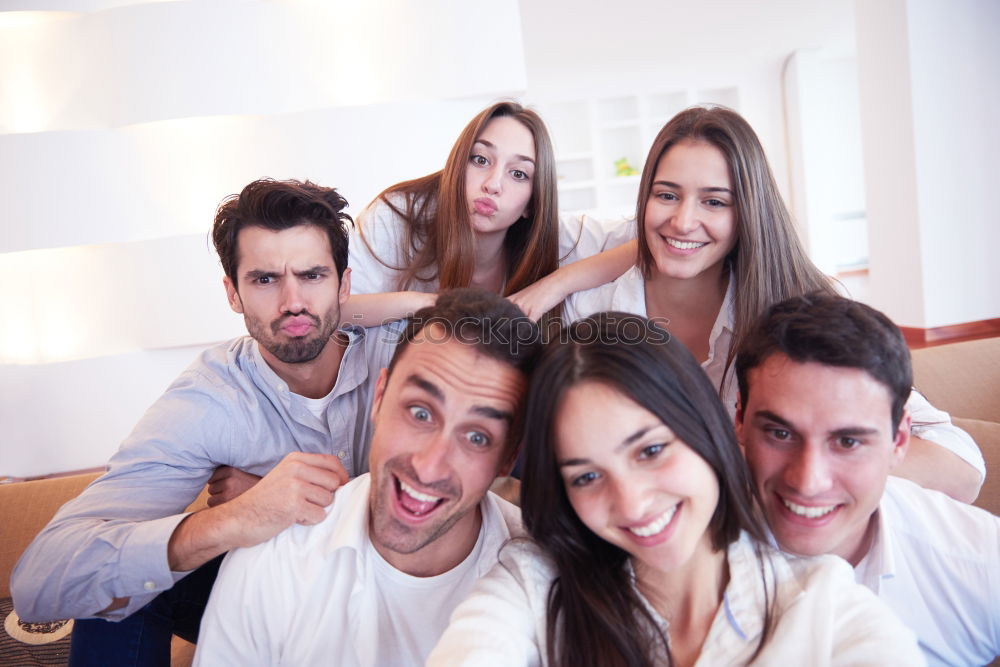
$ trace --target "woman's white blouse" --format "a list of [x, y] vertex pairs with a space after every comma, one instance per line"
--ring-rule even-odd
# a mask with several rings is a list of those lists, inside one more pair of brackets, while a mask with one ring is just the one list
[[[915, 637], [871, 591], [855, 582], [853, 572], [846, 562], [834, 556], [807, 558], [791, 557], [762, 544], [760, 555], [746, 534], [728, 547], [729, 581], [696, 665], [805, 665], [816, 666], [835, 665], [872, 666], [925, 664]], [[546, 610], [548, 593], [555, 574], [553, 566], [531, 542], [521, 541], [506, 545], [495, 568], [477, 583], [469, 597], [454, 611], [449, 626], [426, 663], [433, 667], [464, 665], [508, 667], [546, 664]], [[773, 632], [759, 655], [751, 662], [763, 628], [765, 603], [762, 567], [774, 597]], [[667, 629], [667, 622], [658, 618], [662, 628]]]
[[[368, 294], [398, 291], [401, 272], [406, 263], [406, 254], [402, 249], [405, 221], [380, 199], [373, 202], [358, 215], [349, 238], [349, 258], [348, 265], [351, 269], [351, 289], [353, 294]], [[602, 221], [586, 215], [559, 215], [560, 265], [564, 265], [618, 246], [635, 238], [635, 223], [629, 219]], [[417, 279], [408, 289], [423, 292], [435, 292], [439, 289], [436, 269], [423, 280]], [[401, 195], [389, 195], [393, 203], [402, 207], [403, 199]]]

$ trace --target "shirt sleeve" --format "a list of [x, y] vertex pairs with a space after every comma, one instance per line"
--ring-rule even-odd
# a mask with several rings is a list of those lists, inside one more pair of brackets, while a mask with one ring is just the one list
[[349, 237], [349, 256], [348, 265], [351, 269], [351, 290], [353, 294], [371, 294], [397, 291], [403, 260], [401, 246], [404, 222], [385, 201], [378, 199], [359, 213]]
[[848, 667], [909, 666], [926, 664], [914, 633], [902, 623], [884, 602], [867, 588], [855, 582], [852, 567], [839, 557], [828, 555], [813, 558], [793, 559], [792, 568], [798, 572], [799, 586], [790, 581], [778, 587], [777, 596], [780, 607], [771, 636], [766, 640], [759, 659], [759, 664], [800, 664], [806, 649], [817, 659], [812, 664]]
[[635, 238], [635, 221], [627, 218], [600, 220], [592, 216], [581, 214], [571, 215], [562, 213], [559, 217], [560, 266], [565, 265], [619, 246]]
[[193, 666], [230, 666], [239, 667], [253, 664], [266, 665], [281, 664], [281, 649], [285, 635], [279, 618], [269, 618], [285, 596], [272, 589], [277, 581], [284, 581], [281, 577], [271, 576], [276, 571], [268, 568], [275, 565], [268, 556], [274, 545], [266, 543], [247, 549], [235, 549], [228, 554], [221, 565], [202, 619]]
[[[482, 667], [518, 665], [531, 666], [543, 664], [539, 627], [544, 629], [545, 617], [544, 606], [551, 578], [539, 575], [531, 561], [522, 558], [512, 559], [501, 553], [501, 559], [490, 572], [478, 581], [469, 596], [453, 611], [449, 625], [426, 661], [427, 667], [439, 667], [463, 665]], [[511, 547], [504, 547], [509, 554]]]
[[912, 418], [911, 433], [915, 436], [934, 443], [956, 454], [979, 472], [981, 479], [985, 478], [986, 470], [984, 458], [979, 448], [971, 436], [952, 422], [949, 414], [932, 406], [924, 396], [913, 389], [905, 406]]
[[196, 498], [215, 468], [209, 448], [231, 447], [233, 419], [210, 393], [196, 387], [188, 370], [149, 409], [109, 463], [107, 473], [87, 487], [81, 495], [63, 506], [23, 553], [11, 576], [12, 597], [19, 615], [28, 623], [96, 616], [116, 598], [130, 598], [127, 606], [100, 616], [110, 620], [121, 620], [143, 606], [160, 592], [172, 587], [185, 573], [170, 571], [167, 558], [167, 544], [178, 523], [186, 516], [184, 509]]
[[846, 561], [835, 559], [835, 575], [828, 576], [825, 591], [818, 597], [834, 608], [831, 664], [855, 667], [866, 666], [910, 666], [927, 664], [923, 654], [919, 648], [915, 634], [898, 619], [888, 606], [866, 587], [854, 583], [853, 573]]

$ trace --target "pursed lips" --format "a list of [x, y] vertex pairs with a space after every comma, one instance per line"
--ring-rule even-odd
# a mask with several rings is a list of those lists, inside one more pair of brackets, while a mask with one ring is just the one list
[[497, 204], [491, 199], [487, 197], [480, 197], [473, 201], [475, 211], [481, 215], [491, 216], [497, 212], [498, 208]]
[[310, 329], [314, 327], [318, 328], [320, 324], [319, 318], [309, 313], [304, 313], [299, 315], [289, 315], [279, 319], [272, 324], [272, 332], [284, 331], [294, 337], [299, 337], [305, 335]]

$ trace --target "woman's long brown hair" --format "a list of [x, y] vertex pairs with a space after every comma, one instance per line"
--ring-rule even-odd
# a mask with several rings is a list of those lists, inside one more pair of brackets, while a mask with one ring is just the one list
[[791, 297], [818, 291], [836, 295], [831, 282], [806, 255], [778, 189], [759, 139], [749, 124], [736, 112], [721, 106], [709, 107], [693, 107], [680, 112], [661, 129], [651, 147], [641, 176], [637, 206], [638, 263], [645, 277], [650, 278], [657, 268], [645, 237], [645, 210], [659, 161], [672, 146], [683, 140], [703, 141], [719, 149], [727, 161], [735, 198], [737, 243], [726, 259], [730, 280], [735, 280], [734, 301], [734, 335], [727, 357], [720, 392], [726, 383], [736, 352], [759, 317], [772, 305]]

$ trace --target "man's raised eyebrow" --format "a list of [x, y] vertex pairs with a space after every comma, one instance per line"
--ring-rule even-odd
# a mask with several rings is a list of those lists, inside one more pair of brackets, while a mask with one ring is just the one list
[[476, 414], [489, 418], [506, 422], [509, 424], [513, 424], [513, 414], [508, 411], [502, 410], [489, 406], [473, 406], [472, 411]]
[[437, 385], [416, 374], [412, 374], [406, 378], [405, 383], [415, 385], [430, 395], [441, 403], [445, 403], [445, 397], [443, 392]]
[[[535, 164], [535, 160], [531, 157], [519, 154], [517, 154], [513, 157], [521, 161], [526, 161]], [[475, 141], [475, 143], [482, 144], [485, 146], [495, 150], [495, 145], [488, 141], [480, 138]]]

